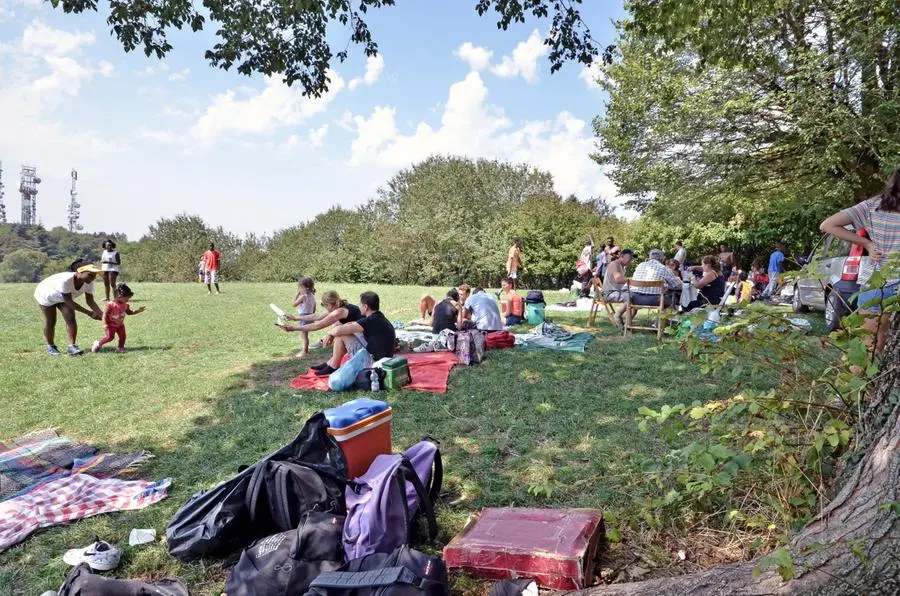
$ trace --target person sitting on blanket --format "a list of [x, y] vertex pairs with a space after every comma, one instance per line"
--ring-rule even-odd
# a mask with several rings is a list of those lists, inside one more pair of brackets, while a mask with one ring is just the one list
[[[344, 352], [348, 354], [351, 358], [364, 349], [369, 353], [362, 368], [370, 368], [374, 362], [393, 356], [396, 338], [396, 333], [391, 323], [380, 310], [380, 297], [374, 292], [368, 291], [360, 294], [360, 309], [364, 318], [332, 327], [323, 340], [323, 346], [335, 345], [333, 358], [315, 372], [317, 376], [328, 376], [339, 369]], [[344, 350], [338, 350], [338, 344], [343, 344]]]
[[[289, 332], [294, 331], [302, 331], [309, 332], [357, 321], [364, 316], [359, 307], [341, 299], [338, 293], [334, 291], [325, 291], [322, 296], [321, 302], [324, 312], [315, 312], [308, 314], [295, 316], [286, 314], [285, 318], [292, 321], [299, 321], [300, 325], [276, 325]], [[333, 349], [333, 357], [339, 364], [343, 356], [349, 351], [347, 343], [354, 352], [358, 350], [359, 346], [353, 345], [352, 339], [348, 337], [347, 341], [335, 342]], [[316, 370], [320, 370], [328, 366], [329, 362], [324, 363], [311, 367]]]
[[460, 308], [459, 305], [460, 296], [457, 289], [451, 288], [447, 293], [447, 297], [438, 304], [434, 306], [432, 316], [432, 332], [438, 334], [443, 330], [448, 329], [454, 331], [458, 330], [456, 324]]
[[483, 288], [477, 287], [472, 294], [465, 300], [464, 307], [460, 312], [459, 329], [467, 329], [476, 328], [483, 331], [495, 331], [502, 330], [502, 324], [499, 309], [494, 299], [485, 292]]
[[623, 318], [627, 296], [626, 286], [627, 278], [626, 272], [628, 267], [635, 257], [635, 253], [630, 249], [626, 248], [620, 252], [619, 256], [608, 263], [605, 271], [602, 288], [604, 299], [607, 303], [621, 303], [622, 305], [617, 311], [614, 316], [614, 321], [618, 328], [623, 325]]
[[[420, 297], [419, 308], [420, 319], [413, 322], [417, 324], [428, 325], [433, 325], [434, 313], [436, 306], [436, 301], [430, 294], [425, 294]], [[457, 288], [456, 292], [458, 297], [454, 299], [457, 304], [457, 310], [459, 310], [459, 305], [463, 304], [470, 294], [470, 286], [463, 284]], [[427, 317], [431, 317], [431, 323], [429, 323]]]
[[[664, 281], [664, 289], [676, 290], [681, 288], [682, 280], [669, 269], [665, 264], [666, 257], [663, 251], [659, 249], [652, 249], [649, 253], [649, 258], [637, 266], [632, 279], [636, 281]], [[655, 287], [631, 287], [631, 301], [633, 305], [648, 306], [658, 305], [661, 288]], [[672, 292], [665, 292], [663, 306], [670, 307], [674, 301]]]
[[524, 302], [522, 297], [515, 291], [514, 282], [511, 278], [506, 278], [501, 281], [502, 292], [500, 297], [501, 303], [501, 313], [506, 326], [514, 326], [520, 324], [525, 321], [524, 314]]

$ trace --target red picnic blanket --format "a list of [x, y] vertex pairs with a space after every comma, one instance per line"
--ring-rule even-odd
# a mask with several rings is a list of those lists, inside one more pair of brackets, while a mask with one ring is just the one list
[[[438, 393], [446, 393], [450, 371], [457, 362], [457, 358], [454, 353], [446, 352], [437, 352], [433, 353], [411, 353], [402, 355], [408, 361], [412, 383], [403, 388]], [[304, 374], [298, 376], [292, 380], [290, 386], [294, 389], [328, 390], [328, 377], [315, 377], [315, 371], [310, 369]]]

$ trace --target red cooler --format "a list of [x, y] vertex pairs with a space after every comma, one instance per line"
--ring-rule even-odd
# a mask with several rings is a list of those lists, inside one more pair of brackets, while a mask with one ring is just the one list
[[556, 590], [574, 590], [586, 588], [592, 584], [594, 567], [598, 543], [604, 532], [603, 517], [601, 511], [588, 509], [559, 510], [514, 508], [483, 509], [472, 516], [464, 529], [443, 549], [444, 560], [449, 568], [463, 570], [479, 578], [494, 580], [525, 578], [535, 580], [539, 586]]
[[338, 407], [326, 410], [325, 415], [329, 425], [328, 434], [336, 439], [348, 461], [348, 474], [351, 479], [361, 476], [369, 467], [377, 455], [392, 453], [391, 430], [392, 410], [386, 402], [364, 398], [348, 402]]

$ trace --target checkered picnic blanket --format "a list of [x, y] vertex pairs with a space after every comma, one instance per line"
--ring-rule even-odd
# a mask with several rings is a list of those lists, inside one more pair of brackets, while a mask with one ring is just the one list
[[98, 449], [94, 446], [78, 443], [66, 437], [59, 436], [54, 429], [45, 429], [8, 442], [0, 442], [0, 501], [21, 495], [40, 483], [77, 473], [87, 472], [96, 477], [103, 478], [116, 476], [128, 469], [132, 469], [150, 457], [149, 452], [142, 452], [122, 454], [97, 453]]
[[171, 482], [168, 478], [158, 482], [130, 481], [115, 479], [99, 479], [86, 474], [75, 474], [46, 482], [35, 487], [27, 493], [0, 503], [0, 552], [20, 542], [36, 530], [100, 514], [118, 511], [142, 509], [165, 498]]

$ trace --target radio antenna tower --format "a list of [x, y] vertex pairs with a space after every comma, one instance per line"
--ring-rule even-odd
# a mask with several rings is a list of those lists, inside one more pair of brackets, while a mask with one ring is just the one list
[[2, 162], [0, 162], [0, 223], [4, 224], [8, 222], [7, 221], [6, 210], [4, 200], [4, 186], [2, 180]]
[[76, 201], [77, 196], [76, 185], [78, 175], [77, 174], [77, 170], [72, 169], [71, 174], [71, 184], [70, 197], [67, 208], [68, 230], [71, 232], [81, 231], [83, 228], [79, 222], [80, 210], [80, 204]]
[[41, 183], [41, 179], [36, 174], [36, 168], [32, 166], [22, 166], [20, 176], [20, 184], [19, 189], [21, 196], [21, 223], [24, 225], [37, 225], [37, 219], [36, 196], [38, 192], [37, 185]]

